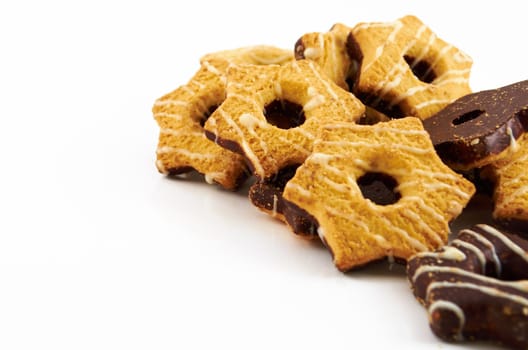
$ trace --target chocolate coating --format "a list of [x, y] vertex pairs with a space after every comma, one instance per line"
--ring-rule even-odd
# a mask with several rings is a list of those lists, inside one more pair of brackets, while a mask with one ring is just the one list
[[524, 349], [528, 347], [528, 241], [514, 234], [499, 231], [493, 227], [486, 225], [477, 225], [469, 229], [460, 231], [456, 239], [439, 251], [419, 253], [408, 261], [407, 272], [415, 297], [428, 308], [431, 329], [440, 338], [451, 341], [467, 339], [472, 340], [490, 340], [514, 348]]
[[284, 201], [282, 194], [286, 184], [295, 174], [295, 172], [299, 165], [295, 164], [286, 167], [282, 169], [272, 178], [257, 182], [250, 187], [249, 194], [249, 198], [253, 205], [267, 212], [271, 213], [272, 216], [283, 217], [294, 233], [302, 236], [313, 237], [317, 236], [317, 225], [315, 219], [299, 207], [295, 206], [291, 203]]
[[442, 160], [456, 169], [465, 170], [486, 165], [486, 158], [498, 154], [507, 148], [528, 129], [528, 79], [498, 89], [481, 91], [464, 96], [460, 98], [423, 122], [425, 128], [429, 133], [436, 150]]

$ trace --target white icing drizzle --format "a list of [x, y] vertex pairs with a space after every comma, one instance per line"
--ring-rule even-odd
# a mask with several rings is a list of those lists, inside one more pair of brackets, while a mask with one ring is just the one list
[[260, 52], [255, 52], [248, 49], [248, 54], [249, 60], [251, 64], [262, 65], [279, 65], [284, 63], [288, 61], [292, 58], [291, 54], [287, 52], [281, 55], [261, 55]]
[[452, 56], [454, 60], [460, 63], [467, 62], [472, 62], [472, 59], [466, 54], [460, 51], [456, 51]]
[[494, 236], [499, 239], [512, 251], [526, 262], [528, 263], [528, 253], [526, 252], [502, 233], [493, 227], [485, 224], [480, 224], [476, 226], [482, 230], [489, 234]]
[[417, 213], [409, 209], [404, 209], [401, 214], [411, 219], [413, 223], [414, 223], [419, 226], [421, 230], [428, 233], [429, 237], [430, 237], [435, 241], [438, 246], [441, 246], [445, 244], [444, 240], [441, 237], [439, 233], [431, 228], [428, 224], [424, 222], [421, 216]]
[[308, 140], [312, 140], [311, 141], [315, 140], [315, 136], [307, 130], [306, 129], [306, 128], [297, 127], [293, 129], [292, 128], [292, 132], [298, 133], [300, 134]]
[[319, 226], [317, 229], [317, 233], [321, 241], [325, 243], [326, 245], [325, 235], [323, 227]]
[[186, 119], [183, 115], [178, 113], [161, 112], [158, 112], [154, 113], [154, 118], [169, 118], [174, 119], [180, 121]]
[[313, 109], [318, 107], [323, 104], [326, 100], [324, 96], [320, 94], [318, 94], [316, 90], [312, 87], [308, 87], [308, 95], [311, 96], [310, 100], [303, 106], [303, 110], [306, 112], [310, 111]]
[[308, 157], [311, 153], [311, 151], [303, 147], [301, 144], [297, 143], [296, 143], [281, 135], [277, 136], [278, 135], [275, 135], [277, 139], [284, 143], [284, 144], [288, 144], [300, 153], [305, 157]]
[[312, 197], [312, 196], [311, 192], [298, 184], [293, 182], [294, 181], [290, 181], [286, 183], [286, 184], [284, 192], [289, 192], [296, 193], [301, 197], [307, 198], [308, 199]]
[[265, 178], [264, 170], [261, 164], [259, 159], [253, 151], [247, 142], [242, 131], [239, 126], [235, 123], [230, 115], [221, 108], [218, 108], [216, 111], [217, 114], [224, 119], [231, 128], [239, 135], [240, 141], [240, 145], [246, 157], [250, 160], [252, 164], [256, 174], [262, 178]]
[[203, 67], [209, 72], [215, 75], [222, 77], [224, 77], [224, 74], [208, 61], [203, 61], [202, 64]]
[[466, 320], [464, 311], [456, 304], [450, 301], [442, 300], [437, 300], [430, 304], [428, 310], [429, 318], [437, 309], [442, 309], [450, 311], [455, 314], [459, 321], [458, 324], [458, 328], [454, 339], [460, 341], [464, 339], [462, 332], [465, 325]]
[[355, 212], [348, 213], [344, 213], [339, 211], [335, 208], [326, 205], [325, 209], [330, 215], [342, 218], [349, 222], [353, 223], [361, 228], [362, 231], [371, 236], [375, 236], [374, 235], [370, 230], [369, 226], [362, 220], [359, 219]]
[[[389, 35], [384, 43], [376, 48], [375, 54], [373, 59], [363, 68], [363, 72], [365, 72], [371, 68], [372, 64], [378, 60], [382, 55], [384, 51], [386, 46], [393, 44], [398, 33], [403, 27], [403, 23], [398, 20], [394, 22], [387, 23], [382, 26], [389, 26], [393, 27], [393, 31]], [[380, 24], [366, 24], [355, 28], [360, 29], [364, 29], [369, 27], [373, 27]]]
[[490, 250], [495, 267], [497, 276], [501, 276], [502, 266], [500, 260], [496, 252], [495, 246], [487, 239], [478, 233], [472, 230], [469, 229], [465, 229], [460, 231], [460, 235], [463, 234], [469, 234], [481, 243], [487, 246]]
[[[372, 144], [371, 142], [361, 141], [346, 141], [324, 141], [324, 143], [329, 145], [344, 146], [358, 147], [377, 148], [384, 148], [388, 146], [385, 144]], [[431, 153], [431, 150], [411, 146], [402, 144], [395, 143], [390, 145], [390, 149], [398, 149], [406, 151], [410, 153], [421, 155]]]
[[[429, 137], [429, 134], [425, 130], [413, 129], [403, 129], [386, 126], [383, 126], [378, 124], [375, 128], [369, 129], [370, 132], [395, 134], [415, 136], [422, 136]], [[333, 124], [328, 124], [323, 127], [328, 130], [347, 129], [352, 129], [351, 132], [362, 128], [365, 126], [358, 126], [357, 124], [345, 123], [331, 123]]]
[[[377, 234], [372, 234], [373, 238], [375, 239], [379, 246], [383, 248], [384, 249], [388, 250], [392, 249], [392, 245], [390, 243], [386, 238], [381, 235]], [[393, 259], [395, 258], [393, 257], [395, 256], [391, 255]], [[392, 255], [392, 252], [391, 253]]]
[[513, 134], [513, 132], [510, 126], [508, 126], [506, 130], [506, 132], [510, 139], [510, 148], [511, 152], [515, 152], [518, 151], [519, 147], [519, 146]]
[[528, 194], [528, 185], [525, 185], [516, 190], [499, 203], [503, 207], [507, 206], [508, 204], [522, 197], [527, 194]]
[[461, 239], [456, 239], [451, 242], [452, 245], [454, 245], [465, 248], [471, 251], [478, 259], [480, 263], [482, 269], [484, 272], [486, 261], [486, 259], [484, 253], [476, 246], [468, 242], [460, 240]]
[[378, 219], [381, 220], [390, 231], [393, 232], [397, 233], [402, 237], [413, 247], [415, 251], [423, 251], [427, 250], [427, 247], [417, 239], [409, 235], [408, 232], [400, 228], [393, 225], [388, 219], [383, 216], [378, 216]]
[[[497, 170], [496, 168], [496, 172], [500, 174], [503, 173], [507, 173], [512, 166], [515, 166], [519, 164], [520, 163], [526, 163], [528, 160], [528, 153], [527, 153], [521, 157], [516, 157], [514, 162], [510, 162], [504, 165], [501, 165]], [[513, 180], [511, 181], [518, 180], [518, 177], [517, 177]], [[503, 182], [504, 185], [507, 182]]]
[[321, 52], [320, 49], [316, 48], [309, 47], [304, 50], [304, 57], [308, 59], [315, 60], [316, 60], [321, 56]]
[[[450, 185], [446, 183], [438, 182], [433, 183], [423, 183], [422, 186], [426, 189], [431, 191], [435, 191], [443, 189], [449, 190], [450, 192], [455, 194], [462, 198], [467, 200], [471, 197], [469, 193], [464, 192], [457, 187]], [[405, 183], [400, 184], [396, 189], [400, 191], [404, 188], [409, 187], [413, 187], [417, 186], [421, 182], [416, 180], [417, 181], [409, 181]]]
[[236, 93], [230, 93], [229, 96], [231, 98], [235, 98], [241, 100], [243, 103], [248, 104], [253, 107], [256, 111], [259, 111], [263, 109], [261, 104], [260, 104], [252, 98], [245, 95], [240, 94]]
[[[416, 201], [421, 209], [422, 210], [426, 212], [432, 217], [436, 219], [440, 222], [444, 222], [445, 220], [444, 215], [441, 214], [437, 209], [430, 206], [426, 205], [424, 199], [418, 196], [405, 196], [405, 199], [411, 201]], [[398, 205], [399, 202], [398, 202], [394, 205]]]
[[[196, 85], [199, 91], [200, 90], [207, 88], [207, 85], [206, 85], [202, 83], [197, 79], [191, 79], [188, 84], [191, 85]], [[194, 94], [194, 90], [190, 89], [192, 92], [192, 94]]]
[[191, 131], [184, 129], [179, 129], [177, 130], [169, 128], [161, 128], [160, 130], [160, 134], [164, 134], [174, 136], [186, 136], [201, 137], [199, 138], [204, 137], [203, 133], [199, 131]]
[[416, 110], [420, 110], [425, 108], [431, 105], [440, 104], [448, 104], [452, 102], [452, 99], [450, 98], [446, 98], [448, 99], [433, 99], [427, 100], [414, 106], [415, 111]]
[[[431, 283], [430, 283], [427, 289], [427, 295], [429, 295], [432, 290], [439, 288], [451, 288], [470, 289], [475, 290], [493, 297], [496, 297], [509, 300], [513, 302], [517, 303], [521, 305], [528, 306], [528, 298], [522, 296], [509, 293], [503, 291], [497, 288], [475, 284], [476, 283], [457, 281], [458, 282], [440, 281], [436, 281]], [[514, 287], [520, 284], [519, 282], [513, 282], [507, 286]], [[520, 291], [526, 292], [526, 288], [520, 288], [517, 286]], [[498, 280], [494, 280], [491, 282], [497, 285], [501, 285], [498, 283], [494, 283]], [[526, 287], [526, 284], [523, 285]]]
[[169, 174], [168, 173], [168, 171], [164, 165], [163, 161], [159, 159], [157, 160], [156, 161], [156, 166], [159, 172], [165, 175]]
[[[204, 178], [206, 182], [206, 183], [210, 184], [214, 184], [214, 174], [210, 173], [206, 173], [205, 175], [204, 173]], [[217, 174], [219, 173], [214, 173]]]
[[[442, 251], [438, 251], [434, 252], [430, 251], [417, 253], [417, 257], [421, 258], [430, 257], [440, 259], [452, 260], [457, 261], [462, 261], [466, 259], [466, 255], [462, 251], [455, 247], [449, 246], [445, 246]], [[414, 281], [414, 276], [413, 279]]]
[[163, 154], [173, 153], [177, 153], [183, 156], [187, 157], [191, 159], [196, 159], [207, 160], [211, 161], [216, 159], [216, 156], [212, 154], [207, 154], [195, 152], [182, 148], [173, 147], [169, 146], [162, 146], [157, 149], [156, 153], [160, 155]]
[[[260, 147], [264, 153], [264, 154], [269, 155], [269, 150], [267, 144], [259, 135], [255, 130], [256, 126], [262, 128], [266, 127], [267, 123], [259, 118], [250, 113], [243, 113], [239, 118], [239, 123], [247, 129], [249, 134], [254, 138], [259, 141]], [[275, 161], [275, 160], [272, 156], [268, 159]]]
[[[456, 275], [460, 277], [466, 277], [487, 284], [515, 289], [522, 293], [528, 293], [528, 280], [514, 281], [505, 281], [493, 278], [477, 273], [466, 270], [458, 267], [448, 266], [423, 265], [417, 268], [412, 278], [413, 283], [415, 283], [421, 275], [432, 273], [443, 273]], [[429, 288], [434, 288], [429, 285], [428, 292], [429, 294]], [[418, 253], [421, 255], [424, 253]]]
[[168, 99], [166, 100], [159, 100], [155, 101], [154, 106], [158, 107], [167, 106], [181, 106], [186, 107], [189, 105], [189, 101], [179, 100]]
[[[422, 44], [419, 51], [410, 67], [406, 63], [403, 57], [411, 48], [415, 47], [417, 42], [427, 30], [427, 26], [423, 24], [415, 31], [414, 38], [405, 41], [406, 45], [401, 48], [401, 57], [384, 76], [385, 78], [377, 83], [372, 92], [377, 96], [374, 105], [382, 101], [386, 95], [401, 85], [403, 74], [424, 59], [430, 51], [434, 44], [442, 43], [433, 32], [429, 31], [428, 34], [427, 42], [420, 41]], [[469, 69], [458, 70], [454, 69], [449, 69], [437, 78], [430, 84], [422, 84], [410, 88], [406, 91], [399, 93], [388, 101], [390, 108], [400, 103], [405, 99], [419, 92], [430, 90], [433, 84], [437, 87], [448, 83], [467, 84]], [[384, 43], [376, 48], [374, 57], [369, 62], [363, 69], [363, 73], [367, 71], [383, 54], [385, 47], [394, 41], [400, 29], [404, 25], [399, 21], [385, 24], [383, 27], [392, 26], [393, 30]], [[429, 62], [429, 67], [426, 74], [433, 70], [437, 65], [453, 48], [450, 44], [444, 43], [439, 51], [435, 53], [433, 62]], [[452, 102], [452, 99], [429, 99], [417, 105], [414, 109], [414, 113], [422, 109], [435, 104], [439, 104], [444, 105]], [[454, 60], [460, 63], [470, 61], [469, 57], [455, 50], [457, 54]], [[363, 24], [356, 27], [355, 33], [368, 28], [381, 25], [378, 23], [372, 24]], [[461, 73], [467, 76], [459, 77], [448, 81], [446, 77], [452, 75], [456, 75]]]

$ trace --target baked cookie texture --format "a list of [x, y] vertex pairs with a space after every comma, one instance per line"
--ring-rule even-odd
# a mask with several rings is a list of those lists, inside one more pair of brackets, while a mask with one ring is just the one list
[[420, 120], [413, 116], [371, 126], [348, 123], [336, 123], [324, 126], [311, 154], [297, 170], [295, 176], [286, 184], [283, 195], [284, 199], [310, 214], [317, 222], [319, 235], [332, 253], [334, 262], [339, 270], [345, 271], [385, 257], [407, 259], [416, 252], [436, 249], [447, 242], [449, 231], [448, 223], [460, 214], [475, 191], [473, 184], [446, 166], [436, 154], [427, 132], [423, 128]]
[[254, 65], [283, 64], [294, 59], [291, 51], [269, 46], [253, 46], [207, 54], [201, 58], [199, 69], [188, 83], [163, 96], [156, 101], [152, 109], [154, 117], [160, 128], [159, 140], [156, 152], [157, 157], [156, 166], [161, 173], [169, 175], [175, 175], [189, 172], [195, 170], [204, 175], [207, 182], [216, 183], [227, 189], [236, 189], [248, 175], [248, 170], [243, 158], [239, 155], [222, 148], [210, 141], [204, 136], [203, 125], [211, 113], [224, 101], [226, 93], [226, 74], [229, 64], [250, 64]]
[[347, 80], [352, 73], [350, 72], [354, 67], [351, 66], [351, 61], [347, 51], [346, 44], [351, 28], [341, 23], [335, 23], [329, 31], [324, 33], [319, 32], [305, 33], [295, 44], [294, 50], [296, 59], [308, 59], [318, 64], [326, 75], [339, 86], [349, 92], [349, 86]]
[[431, 117], [424, 121], [424, 127], [429, 133], [437, 152], [444, 162], [455, 170], [466, 171], [485, 166], [497, 161], [509, 155], [511, 150], [517, 146], [516, 140], [528, 130], [528, 80], [493, 89], [481, 91], [466, 95], [458, 99]]
[[524, 133], [511, 147], [510, 151], [501, 159], [491, 164], [484, 170], [484, 174], [490, 178], [493, 184], [493, 200], [494, 208], [492, 214], [493, 218], [504, 226], [522, 232], [528, 237], [528, 133]]
[[407, 266], [407, 275], [415, 297], [427, 308], [431, 329], [438, 337], [450, 341], [473, 340], [491, 340], [516, 349], [528, 349], [528, 241], [518, 236], [487, 225], [477, 225], [468, 229], [461, 230], [450, 244], [436, 251], [419, 253], [409, 259]]
[[416, 16], [405, 16], [393, 22], [382, 22], [360, 23], [353, 27], [347, 41], [348, 52], [353, 66], [357, 66], [357, 73], [348, 79], [353, 82], [351, 89], [358, 98], [366, 104], [393, 118], [412, 116], [425, 119], [437, 112], [456, 99], [471, 92], [469, 81], [472, 59], [466, 54], [439, 38], [423, 23]]
[[311, 152], [317, 132], [322, 125], [336, 121], [346, 121], [353, 122], [359, 119], [364, 112], [364, 105], [352, 95], [341, 89], [322, 73], [318, 65], [306, 60], [288, 62], [281, 66], [275, 65], [262, 66], [230, 65], [227, 75], [227, 93], [225, 101], [214, 111], [205, 124], [206, 136], [221, 146], [244, 156], [253, 173], [259, 181], [268, 179], [276, 175], [282, 169], [288, 166], [301, 164]]

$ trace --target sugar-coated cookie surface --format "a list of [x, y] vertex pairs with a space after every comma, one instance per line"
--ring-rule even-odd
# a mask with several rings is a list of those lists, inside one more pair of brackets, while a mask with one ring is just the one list
[[340, 88], [322, 73], [318, 65], [306, 60], [288, 62], [283, 65], [254, 66], [230, 65], [227, 76], [227, 95], [225, 100], [204, 124], [207, 137], [222, 146], [244, 156], [258, 180], [264, 180], [272, 177], [285, 167], [302, 163], [311, 152], [317, 132], [321, 125], [335, 121], [348, 121], [353, 122], [359, 119], [364, 112], [364, 105], [352, 95]]
[[427, 26], [414, 16], [405, 16], [393, 22], [360, 23], [354, 26], [348, 38], [348, 47], [350, 58], [358, 68], [356, 76], [350, 79], [355, 81], [351, 90], [366, 104], [394, 118], [413, 116], [425, 119], [437, 112], [457, 98], [470, 93], [469, 80], [472, 59], [461, 51], [437, 37]]
[[208, 182], [215, 182], [228, 189], [236, 189], [245, 178], [248, 172], [243, 157], [220, 147], [205, 138], [203, 130], [203, 125], [212, 111], [225, 100], [226, 74], [227, 67], [232, 63], [243, 64], [282, 64], [293, 59], [293, 52], [269, 46], [255, 46], [207, 54], [200, 59], [201, 67], [187, 84], [182, 86], [158, 99], [151, 110], [160, 128], [156, 165], [160, 172], [171, 175], [185, 173], [195, 170], [203, 174]]
[[451, 341], [470, 340], [491, 340], [516, 349], [528, 349], [528, 241], [518, 236], [507, 233], [488, 225], [477, 225], [469, 229], [461, 230], [450, 244], [434, 252], [418, 253], [409, 260], [407, 266], [407, 275], [415, 296], [427, 308], [431, 328], [436, 335], [443, 339]]
[[320, 137], [314, 146], [314, 151], [298, 169], [294, 177], [286, 184], [283, 196], [288, 201], [301, 208], [317, 220], [319, 235], [331, 251], [337, 268], [344, 271], [388, 256], [406, 259], [416, 252], [434, 249], [446, 244], [449, 231], [448, 222], [460, 214], [476, 189], [471, 183], [442, 163], [419, 119], [408, 117], [370, 126], [347, 123], [337, 123], [323, 127]]

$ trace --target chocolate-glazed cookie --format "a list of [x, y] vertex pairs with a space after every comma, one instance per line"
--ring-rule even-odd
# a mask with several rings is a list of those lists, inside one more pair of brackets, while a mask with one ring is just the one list
[[528, 80], [526, 80], [496, 89], [477, 92], [461, 97], [436, 114], [424, 121], [424, 127], [429, 133], [437, 152], [444, 162], [457, 170], [468, 170], [487, 165], [502, 157], [503, 152], [515, 144], [515, 140], [521, 136], [528, 128]]
[[434, 252], [420, 252], [408, 260], [407, 269], [408, 278], [415, 296], [428, 310], [430, 326], [433, 332], [440, 338], [451, 341], [464, 340], [490, 340], [517, 349], [528, 349], [528, 241], [518, 236], [498, 230], [490, 225], [477, 225], [469, 229], [461, 230], [456, 238], [448, 245]]
[[313, 239], [317, 237], [317, 229], [318, 225], [315, 219], [306, 212], [290, 203], [285, 202], [282, 195], [286, 184], [295, 174], [296, 170], [300, 164], [293, 164], [282, 169], [275, 175], [269, 179], [258, 181], [249, 188], [249, 198], [252, 204], [267, 214], [288, 224], [291, 230], [296, 234], [305, 238]]

